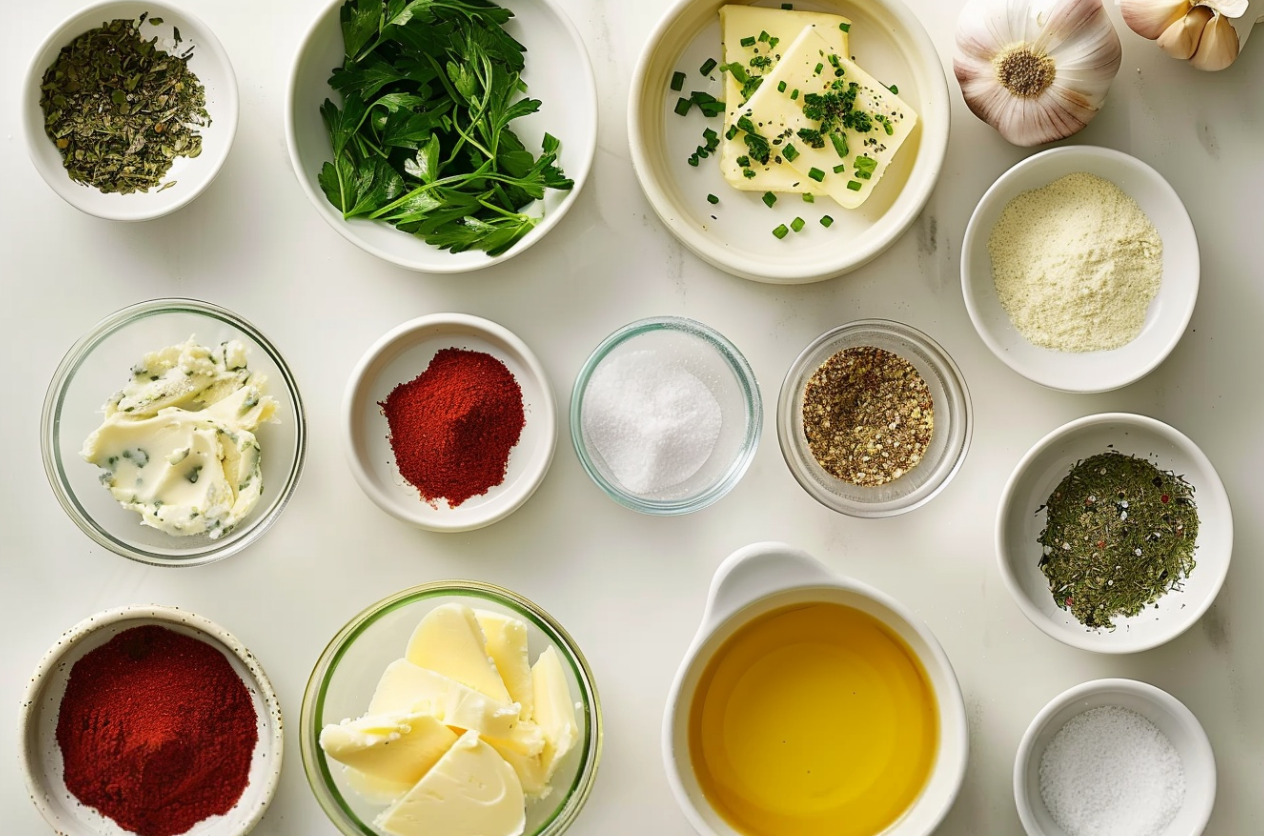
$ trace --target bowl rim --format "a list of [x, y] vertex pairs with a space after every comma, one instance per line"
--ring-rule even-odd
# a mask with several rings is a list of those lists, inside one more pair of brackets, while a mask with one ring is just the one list
[[[307, 26], [291, 59], [285, 89], [283, 120], [286, 146], [292, 170], [302, 190], [322, 218], [345, 239], [362, 250], [382, 260], [416, 272], [441, 275], [475, 272], [502, 263], [532, 247], [555, 227], [577, 201], [591, 173], [596, 153], [600, 118], [597, 87], [590, 55], [578, 29], [557, 0], [532, 0], [548, 9], [561, 23], [562, 29], [575, 46], [581, 62], [573, 74], [573, 80], [583, 88], [568, 92], [568, 96], [583, 99], [592, 116], [592, 130], [584, 136], [568, 140], [568, 147], [575, 146], [580, 150], [579, 156], [566, 162], [566, 174], [574, 183], [572, 189], [551, 213], [541, 218], [534, 231], [506, 252], [479, 262], [464, 264], [445, 261], [434, 263], [392, 253], [365, 240], [353, 231], [347, 221], [325, 211], [327, 200], [309, 181], [302, 167], [294, 116], [298, 96], [298, 71], [301, 61], [326, 18], [337, 13], [346, 0], [328, 0]], [[437, 252], [444, 252], [422, 242], [418, 243]]]
[[[105, 610], [83, 619], [61, 635], [55, 643], [45, 651], [27, 685], [20, 711], [19, 726], [21, 736], [19, 757], [26, 790], [33, 803], [49, 826], [56, 830], [60, 825], [53, 812], [44, 802], [32, 757], [30, 741], [30, 724], [36, 713], [48, 676], [69, 651], [98, 630], [131, 621], [144, 620], [163, 621], [191, 628], [205, 635], [213, 646], [236, 657], [247, 668], [269, 715], [260, 719], [271, 731], [269, 746], [273, 755], [263, 787], [262, 803], [240, 827], [223, 831], [224, 836], [245, 836], [262, 820], [279, 786], [284, 754], [284, 724], [280, 701], [258, 658], [228, 630], [210, 619], [177, 607], [151, 604], [122, 606]], [[265, 743], [261, 734], [259, 746]]]
[[1011, 597], [1025, 617], [1045, 634], [1072, 647], [1101, 654], [1118, 655], [1137, 653], [1153, 649], [1174, 640], [1198, 622], [1216, 600], [1223, 586], [1232, 556], [1232, 549], [1221, 563], [1213, 585], [1205, 599], [1180, 610], [1180, 617], [1170, 619], [1171, 626], [1151, 638], [1124, 644], [1105, 644], [1095, 640], [1100, 631], [1080, 633], [1059, 629], [1025, 594], [1011, 565], [1012, 561], [1006, 541], [1006, 527], [1014, 509], [1018, 484], [1034, 460], [1056, 444], [1087, 428], [1102, 424], [1118, 423], [1141, 428], [1169, 441], [1192, 459], [1210, 475], [1210, 482], [1195, 486], [1204, 493], [1215, 493], [1231, 512], [1217, 524], [1225, 527], [1228, 543], [1233, 543], [1233, 524], [1230, 501], [1218, 472], [1208, 457], [1189, 437], [1167, 423], [1146, 415], [1123, 412], [1093, 413], [1070, 421], [1045, 434], [1021, 458], [1008, 478], [1001, 495], [994, 530], [995, 550], [1002, 580]]
[[1141, 698], [1177, 719], [1190, 730], [1192, 746], [1205, 756], [1210, 766], [1210, 791], [1199, 815], [1200, 825], [1191, 833], [1199, 835], [1208, 822], [1214, 808], [1217, 783], [1217, 771], [1214, 753], [1210, 740], [1197, 716], [1182, 702], [1170, 693], [1147, 682], [1128, 678], [1102, 678], [1081, 683], [1066, 690], [1049, 701], [1035, 716], [1022, 736], [1015, 755], [1012, 778], [1015, 805], [1021, 822], [1028, 836], [1062, 836], [1047, 833], [1039, 825], [1032, 811], [1034, 804], [1027, 791], [1027, 773], [1033, 757], [1037, 738], [1044, 732], [1055, 715], [1086, 697], [1114, 692], [1123, 692]]
[[[56, 186], [52, 179], [53, 173], [39, 161], [34, 143], [39, 139], [48, 140], [41, 129], [31, 125], [29, 115], [33, 109], [39, 110], [39, 81], [48, 67], [39, 67], [40, 58], [56, 44], [65, 39], [65, 32], [86, 18], [93, 17], [119, 5], [133, 5], [132, 0], [101, 0], [77, 10], [64, 17], [41, 42], [29, 59], [19, 104], [22, 113], [23, 139], [31, 164], [53, 191], [67, 203], [86, 214], [108, 220], [128, 222], [140, 222], [164, 216], [188, 205], [216, 179], [231, 151], [239, 120], [240, 99], [237, 78], [229, 55], [211, 28], [198, 16], [184, 7], [173, 5], [163, 0], [147, 0], [144, 4], [154, 12], [183, 19], [201, 30], [204, 35], [196, 45], [199, 50], [208, 52], [222, 68], [225, 83], [223, 90], [224, 100], [214, 118], [213, 130], [225, 132], [224, 150], [213, 162], [202, 180], [195, 183], [170, 205], [144, 208], [145, 201], [139, 200], [134, 203], [135, 208], [90, 207]], [[64, 170], [58, 169], [57, 173], [64, 175]]]
[[[807, 284], [834, 278], [858, 269], [884, 253], [904, 235], [921, 214], [938, 183], [947, 154], [951, 117], [951, 110], [947, 79], [934, 44], [920, 20], [902, 0], [869, 0], [870, 4], [881, 6], [900, 21], [905, 31], [917, 45], [917, 57], [927, 77], [926, 99], [931, 103], [927, 109], [941, 116], [933, 130], [921, 118], [922, 146], [930, 151], [927, 161], [927, 173], [904, 217], [884, 236], [869, 237], [857, 248], [841, 248], [839, 257], [818, 259], [809, 262], [787, 259], [783, 267], [753, 272], [745, 261], [734, 256], [707, 236], [678, 223], [665, 190], [650, 169], [644, 122], [641, 117], [652, 53], [689, 7], [708, 0], [676, 0], [662, 15], [647, 38], [637, 58], [632, 77], [627, 109], [628, 139], [633, 169], [644, 194], [660, 220], [677, 239], [704, 261], [730, 274], [753, 281], [772, 284]], [[748, 4], [753, 0], [737, 0]]]
[[[745, 476], [758, 449], [763, 426], [763, 402], [758, 382], [748, 361], [730, 340], [713, 328], [691, 318], [679, 316], [656, 316], [636, 320], [619, 328], [603, 339], [584, 362], [573, 384], [569, 412], [569, 423], [572, 443], [583, 470], [606, 495], [625, 508], [652, 516], [675, 516], [689, 514], [712, 505], [730, 492]], [[656, 500], [639, 496], [606, 479], [594, 462], [583, 439], [583, 400], [591, 377], [613, 350], [629, 340], [658, 331], [669, 331], [686, 334], [702, 341], [718, 353], [733, 373], [746, 405], [746, 430], [742, 447], [733, 464], [720, 480], [693, 498], [677, 500]]]
[[[360, 488], [381, 509], [396, 519], [427, 531], [450, 533], [472, 531], [500, 521], [519, 509], [533, 496], [549, 472], [557, 448], [557, 414], [556, 397], [542, 363], [522, 339], [505, 327], [489, 319], [465, 313], [443, 312], [425, 315], [406, 321], [386, 332], [367, 349], [349, 375], [342, 403], [341, 435], [347, 464]], [[410, 512], [395, 502], [363, 462], [356, 430], [359, 421], [357, 413], [368, 394], [368, 371], [382, 356], [426, 330], [436, 326], [453, 326], [477, 334], [485, 334], [510, 346], [523, 362], [543, 393], [540, 405], [533, 404], [532, 419], [543, 423], [547, 451], [543, 463], [515, 493], [506, 493], [476, 510], [460, 511], [461, 519], [449, 519]]]
[[[972, 445], [974, 422], [972, 398], [963, 374], [951, 355], [935, 340], [917, 328], [898, 321], [879, 318], [869, 318], [851, 321], [827, 330], [809, 343], [789, 366], [778, 395], [777, 420], [778, 442], [785, 462], [792, 475], [807, 494], [832, 511], [856, 518], [873, 519], [897, 516], [922, 507], [940, 494], [954, 479], [963, 466]], [[912, 343], [934, 361], [930, 364], [948, 384], [945, 388], [959, 395], [963, 406], [959, 420], [962, 425], [963, 439], [952, 466], [945, 471], [937, 485], [911, 503], [899, 504], [873, 509], [845, 500], [824, 489], [800, 469], [793, 453], [799, 430], [790, 425], [797, 393], [790, 386], [806, 369], [808, 359], [820, 348], [854, 331], [877, 331]]]
[[[41, 456], [49, 484], [60, 505], [73, 522], [94, 542], [123, 557], [152, 566], [179, 568], [206, 565], [230, 556], [252, 544], [273, 525], [290, 502], [305, 465], [307, 432], [306, 418], [301, 395], [293, 373], [276, 347], [249, 321], [227, 309], [205, 301], [181, 297], [162, 297], [126, 306], [100, 320], [71, 346], [61, 360], [50, 381], [43, 404], [40, 421]], [[279, 370], [286, 390], [293, 402], [295, 434], [294, 461], [279, 492], [276, 504], [263, 515], [248, 517], [238, 529], [242, 536], [208, 549], [193, 558], [169, 557], [124, 543], [101, 527], [80, 505], [62, 472], [58, 435], [62, 402], [76, 372], [102, 341], [132, 323], [149, 317], [173, 312], [193, 314], [220, 321], [243, 333], [260, 347]]]
[[[962, 293], [967, 312], [976, 332], [991, 352], [1009, 368], [1023, 377], [1051, 390], [1079, 394], [1095, 394], [1121, 389], [1146, 377], [1165, 361], [1182, 338], [1195, 310], [1201, 279], [1201, 263], [1196, 231], [1180, 196], [1162, 174], [1139, 158], [1112, 148], [1089, 145], [1067, 145], [1041, 151], [1017, 162], [998, 177], [981, 197], [972, 212], [963, 237], [960, 261]], [[982, 239], [980, 215], [1001, 199], [1001, 193], [1030, 168], [1060, 157], [1105, 159], [1139, 172], [1159, 189], [1175, 210], [1174, 216], [1192, 243], [1197, 268], [1189, 278], [1188, 302], [1184, 306], [1180, 324], [1167, 339], [1162, 349], [1134, 371], [1103, 384], [1058, 385], [1053, 375], [1042, 374], [1022, 363], [998, 341], [984, 319], [975, 288], [981, 282], [991, 282], [991, 276], [978, 276], [969, 268], [977, 249], [987, 245]], [[1045, 349], [1052, 354], [1063, 353]]]
[[327, 760], [318, 742], [319, 731], [315, 727], [316, 716], [322, 712], [330, 676], [345, 653], [379, 618], [419, 601], [446, 596], [489, 600], [530, 619], [570, 666], [581, 689], [580, 699], [589, 707], [590, 722], [584, 724], [585, 738], [583, 758], [573, 783], [555, 814], [540, 825], [534, 836], [561, 836], [578, 817], [592, 794], [605, 741], [600, 697], [591, 667], [572, 636], [555, 618], [533, 601], [507, 588], [481, 581], [453, 579], [429, 582], [398, 591], [364, 608], [348, 621], [325, 646], [315, 664], [305, 686], [301, 705], [299, 743], [301, 758], [309, 787], [318, 804], [335, 828], [348, 836], [377, 836], [376, 831], [357, 828], [358, 818], [346, 810], [340, 794], [332, 785]]

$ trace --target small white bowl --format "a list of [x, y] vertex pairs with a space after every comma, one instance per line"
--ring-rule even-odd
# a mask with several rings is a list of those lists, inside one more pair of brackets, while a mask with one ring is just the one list
[[1118, 706], [1137, 712], [1154, 724], [1168, 738], [1183, 762], [1186, 787], [1185, 801], [1179, 812], [1162, 836], [1197, 836], [1202, 833], [1211, 816], [1216, 796], [1217, 778], [1215, 759], [1208, 737], [1195, 715], [1181, 702], [1166, 692], [1147, 683], [1126, 679], [1102, 679], [1084, 683], [1067, 690], [1046, 705], [1034, 719], [1021, 740], [1015, 759], [1013, 778], [1014, 795], [1019, 816], [1028, 836], [1066, 836], [1066, 832], [1054, 822], [1042, 799], [1039, 778], [1040, 762], [1049, 743], [1068, 721], [1086, 711], [1105, 706]]
[[[365, 354], [351, 374], [343, 404], [343, 434], [347, 462], [361, 488], [379, 507], [396, 518], [426, 530], [442, 532], [468, 531], [487, 526], [511, 514], [527, 501], [542, 482], [550, 466], [556, 446], [557, 418], [553, 392], [541, 363], [523, 341], [502, 326], [483, 318], [457, 313], [432, 314], [406, 322], [384, 335]], [[440, 500], [435, 508], [421, 498], [417, 489], [403, 479], [394, 461], [387, 422], [379, 405], [395, 387], [418, 377], [439, 350], [450, 347], [486, 352], [503, 362], [521, 386], [526, 420], [518, 444], [511, 450], [505, 480], [482, 496], [474, 496], [452, 509]]]
[[[708, 263], [740, 277], [775, 284], [796, 284], [820, 281], [857, 269], [885, 251], [908, 229], [924, 207], [938, 178], [947, 149], [950, 112], [947, 83], [936, 47], [917, 18], [901, 0], [818, 0], [812, 9], [843, 15], [853, 20], [851, 49], [860, 65], [882, 81], [898, 85], [901, 97], [919, 114], [919, 122], [870, 199], [859, 210], [844, 209], [825, 197], [807, 205], [796, 195], [785, 195], [770, 212], [757, 192], [738, 192], [724, 181], [715, 158], [693, 167], [685, 161], [707, 127], [722, 131], [722, 120], [691, 114], [683, 119], [672, 111], [679, 97], [697, 89], [724, 98], [722, 74], [713, 71], [714, 82], [700, 76], [697, 69], [708, 59], [723, 60], [718, 12], [727, 0], [678, 0], [661, 19], [640, 55], [633, 78], [628, 109], [630, 149], [638, 179], [656, 213], [683, 244]], [[807, 221], [806, 229], [780, 241], [770, 231], [780, 223], [788, 224], [798, 215]], [[669, 89], [675, 71], [684, 71], [689, 78], [682, 94]], [[818, 219], [827, 213], [836, 221], [829, 229], [821, 226]], [[707, 202], [708, 193], [721, 197], [717, 206]], [[755, 5], [777, 6], [770, 0], [762, 0]]]
[[[1076, 393], [1098, 393], [1121, 388], [1139, 380], [1159, 366], [1179, 342], [1192, 315], [1199, 289], [1200, 261], [1196, 233], [1179, 195], [1153, 167], [1117, 150], [1090, 146], [1066, 146], [1045, 151], [1021, 161], [1000, 177], [981, 198], [966, 229], [961, 258], [961, 272], [964, 301], [973, 324], [986, 345], [1006, 365], [1028, 379], [1052, 389]], [[1161, 289], [1151, 303], [1142, 332], [1130, 343], [1115, 350], [1077, 353], [1057, 351], [1032, 345], [1014, 327], [996, 295], [987, 244], [992, 230], [1009, 201], [1022, 192], [1045, 186], [1065, 175], [1084, 171], [1109, 180], [1134, 199], [1153, 223], [1163, 242], [1163, 271]]]
[[[1077, 419], [1058, 428], [1036, 443], [1017, 465], [1004, 488], [996, 524], [996, 545], [1002, 579], [1025, 616], [1045, 633], [1073, 647], [1101, 653], [1122, 654], [1148, 650], [1172, 640], [1190, 628], [1211, 606], [1227, 575], [1233, 544], [1232, 511], [1226, 491], [1213, 465], [1192, 440], [1170, 426], [1147, 416], [1124, 413], [1105, 413]], [[1199, 519], [1195, 570], [1181, 583], [1182, 589], [1170, 591], [1134, 617], [1115, 619], [1115, 630], [1085, 628], [1070, 612], [1057, 607], [1039, 563], [1043, 549], [1037, 540], [1046, 523], [1046, 515], [1037, 511], [1076, 462], [1111, 449], [1151, 461], [1161, 470], [1183, 475], [1193, 487]]]
[[[58, 195], [80, 211], [108, 220], [143, 221], [171, 213], [192, 201], [215, 179], [229, 153], [238, 125], [238, 91], [236, 78], [227, 53], [209, 28], [193, 14], [164, 2], [140, 2], [136, 0], [109, 0], [88, 6], [65, 20], [42, 44], [32, 59], [22, 91], [22, 108], [26, 145], [31, 159], [40, 175]], [[211, 124], [198, 129], [203, 139], [202, 153], [195, 158], [177, 157], [164, 180], [175, 180], [173, 187], [129, 194], [108, 194], [70, 179], [65, 170], [60, 152], [44, 132], [44, 116], [40, 103], [42, 78], [62, 49], [76, 37], [114, 19], [136, 18], [147, 11], [149, 16], [140, 33], [147, 38], [158, 36], [158, 48], [181, 54], [192, 46], [193, 50], [188, 66], [204, 87]], [[183, 40], [177, 45], [173, 36], [177, 27]], [[159, 17], [163, 22], [155, 27], [149, 21]]]
[[693, 769], [689, 740], [690, 714], [695, 692], [711, 658], [731, 635], [761, 615], [786, 607], [824, 602], [852, 607], [874, 617], [906, 643], [923, 666], [936, 697], [939, 735], [938, 746], [927, 782], [909, 808], [881, 836], [931, 836], [954, 804], [966, 772], [969, 750], [969, 732], [960, 685], [945, 651], [926, 625], [903, 605], [875, 588], [837, 574], [805, 552], [782, 543], [766, 542], [749, 545], [731, 554], [715, 572], [700, 625], [674, 679], [665, 710], [663, 730], [663, 755], [669, 785], [691, 826], [701, 836], [742, 836], [708, 802]]
[[310, 25], [294, 58], [285, 102], [285, 130], [290, 159], [299, 183], [322, 217], [347, 240], [377, 257], [412, 270], [430, 273], [459, 273], [477, 270], [502, 262], [526, 250], [556, 226], [576, 200], [587, 179], [596, 150], [597, 124], [597, 91], [590, 59], [579, 32], [556, 0], [503, 0], [499, 4], [515, 13], [505, 29], [528, 49], [523, 79], [528, 86], [528, 96], [542, 101], [539, 112], [513, 121], [511, 127], [529, 150], [537, 154], [546, 131], [562, 141], [558, 164], [575, 185], [570, 191], [546, 190], [544, 201], [531, 204], [524, 211], [544, 218], [510, 250], [493, 258], [480, 250], [455, 254], [435, 247], [384, 222], [362, 219], [347, 220], [327, 199], [317, 180], [323, 164], [333, 158], [329, 135], [319, 110], [326, 98], [340, 103], [339, 94], [327, 83], [333, 69], [342, 65], [345, 55], [339, 15], [345, 0], [331, 0]]
[[127, 629], [155, 624], [200, 640], [222, 651], [251, 694], [257, 719], [258, 739], [250, 766], [247, 786], [237, 804], [226, 814], [202, 821], [189, 832], [198, 836], [244, 836], [260, 822], [276, 791], [281, 773], [283, 754], [283, 725], [280, 704], [268, 678], [256, 657], [227, 630], [206, 618], [175, 608], [152, 605], [122, 607], [97, 613], [72, 627], [45, 653], [28, 684], [20, 715], [20, 758], [29, 796], [45, 820], [61, 836], [126, 836], [127, 832], [95, 810], [78, 802], [65, 787], [62, 753], [55, 736], [60, 708], [72, 668], [79, 659]]

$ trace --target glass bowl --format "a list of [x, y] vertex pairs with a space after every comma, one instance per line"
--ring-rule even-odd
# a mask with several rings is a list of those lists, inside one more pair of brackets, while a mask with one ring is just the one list
[[[288, 502], [301, 475], [305, 454], [306, 428], [302, 402], [293, 375], [275, 347], [252, 325], [232, 312], [208, 303], [190, 299], [157, 299], [125, 308], [103, 319], [69, 350], [54, 374], [45, 399], [41, 423], [41, 449], [46, 472], [54, 494], [73, 521], [96, 543], [124, 557], [155, 566], [190, 566], [206, 564], [238, 552], [259, 538], [276, 520]], [[99, 482], [99, 469], [79, 457], [83, 442], [102, 420], [101, 406], [129, 380], [128, 371], [147, 353], [184, 342], [191, 336], [207, 346], [236, 338], [247, 347], [249, 367], [268, 376], [267, 392], [277, 400], [277, 423], [264, 423], [256, 433], [261, 447], [264, 491], [259, 503], [239, 526], [216, 540], [204, 535], [176, 537], [141, 524], [138, 513], [123, 508]]]
[[[813, 498], [837, 512], [857, 517], [873, 518], [897, 515], [921, 506], [938, 494], [960, 469], [970, 444], [972, 429], [972, 414], [969, 392], [956, 364], [936, 342], [917, 330], [897, 322], [873, 319], [856, 321], [827, 331], [810, 344], [793, 363], [781, 387], [777, 413], [778, 437], [782, 453], [794, 477]], [[908, 472], [889, 483], [878, 487], [857, 486], [840, 480], [821, 467], [810, 450], [803, 429], [803, 393], [810, 378], [829, 357], [846, 348], [871, 346], [896, 354], [911, 363], [929, 386], [934, 410], [934, 424], [930, 445], [921, 461]]]
[[370, 822], [385, 807], [363, 800], [352, 790], [341, 769], [329, 762], [318, 742], [322, 727], [364, 714], [383, 671], [393, 661], [402, 657], [412, 632], [426, 614], [437, 606], [455, 602], [512, 615], [528, 624], [529, 656], [533, 660], [550, 645], [559, 654], [572, 696], [578, 695], [581, 741], [562, 761], [552, 781], [553, 791], [547, 798], [528, 804], [525, 836], [559, 836], [575, 821], [592, 791], [602, 748], [602, 726], [600, 702], [588, 663], [566, 630], [539, 606], [507, 589], [474, 581], [446, 581], [426, 584], [401, 591], [365, 609], [344, 626], [323, 651], [307, 683], [301, 710], [300, 748], [306, 776], [318, 803], [339, 831], [347, 836], [383, 836]]
[[[710, 327], [684, 317], [656, 317], [632, 322], [612, 334], [599, 345], [581, 368], [572, 392], [570, 418], [572, 440], [582, 466], [595, 483], [615, 501], [637, 512], [654, 515], [677, 515], [695, 512], [719, 500], [741, 480], [755, 455], [762, 426], [762, 401], [757, 381], [747, 361], [732, 343]], [[722, 423], [719, 436], [710, 457], [692, 477], [669, 488], [649, 494], [636, 493], [622, 486], [600, 454], [592, 445], [584, 430], [583, 418], [586, 389], [593, 375], [604, 362], [640, 351], [654, 351], [693, 374], [708, 387], [721, 406]]]

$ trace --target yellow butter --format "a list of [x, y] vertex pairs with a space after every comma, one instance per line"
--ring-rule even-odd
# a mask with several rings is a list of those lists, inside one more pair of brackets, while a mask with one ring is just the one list
[[575, 714], [575, 706], [559, 656], [552, 646], [541, 653], [532, 669], [536, 703], [536, 721], [543, 732], [546, 742], [542, 755], [542, 762], [546, 781], [552, 777], [562, 759], [578, 743], [579, 731]]
[[521, 706], [520, 716], [524, 720], [531, 720], [534, 701], [528, 650], [528, 631], [525, 622], [511, 616], [484, 610], [475, 610], [475, 615], [486, 639], [486, 652], [493, 660], [511, 699]]
[[464, 730], [476, 730], [485, 736], [511, 740], [521, 720], [517, 704], [498, 701], [455, 680], [428, 669], [419, 667], [406, 660], [398, 660], [389, 665], [380, 680], [367, 712], [369, 716], [405, 712], [429, 713], [447, 725]]
[[495, 664], [487, 652], [485, 636], [472, 609], [456, 602], [437, 607], [425, 616], [414, 631], [404, 656], [409, 662], [455, 680], [486, 695], [496, 701], [507, 704], [513, 701]]
[[411, 786], [421, 779], [457, 740], [458, 736], [439, 720], [428, 714], [411, 713], [365, 717], [327, 726], [321, 731], [320, 744], [326, 755], [365, 776], [392, 786]]

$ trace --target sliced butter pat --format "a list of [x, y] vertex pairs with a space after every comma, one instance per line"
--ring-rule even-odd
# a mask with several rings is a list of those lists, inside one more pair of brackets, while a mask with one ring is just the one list
[[562, 759], [578, 743], [579, 731], [575, 716], [575, 707], [561, 662], [555, 649], [551, 646], [541, 653], [532, 669], [535, 697], [536, 721], [542, 730], [547, 743], [541, 756], [546, 781], [552, 777]]
[[521, 719], [528, 720], [532, 719], [533, 703], [533, 689], [528, 652], [528, 632], [526, 624], [521, 620], [499, 613], [475, 609], [476, 618], [486, 638], [486, 650], [494, 662], [498, 671], [511, 698], [521, 706]]
[[397, 660], [387, 667], [370, 702], [367, 715], [380, 715], [401, 712], [429, 713], [448, 726], [466, 730], [475, 730], [486, 736], [501, 739], [512, 739], [521, 721], [517, 704], [498, 701], [455, 680], [405, 660]]
[[412, 635], [405, 654], [406, 659], [416, 665], [446, 676], [472, 688], [501, 703], [514, 702], [486, 648], [486, 639], [474, 613], [469, 607], [456, 603], [438, 606], [424, 617]]
[[367, 775], [349, 767], [344, 767], [343, 774], [352, 790], [363, 799], [371, 804], [384, 805], [390, 805], [394, 803], [415, 786], [415, 782], [411, 783], [399, 783]]
[[[742, 110], [770, 141], [781, 137], [784, 162], [807, 178], [813, 168], [824, 174], [818, 186], [845, 208], [857, 208], [867, 199], [904, 141], [915, 128], [918, 118], [912, 108], [819, 35], [818, 29], [805, 29]], [[837, 131], [844, 138], [847, 152], [843, 157], [828, 136], [823, 138], [823, 147], [814, 148], [797, 134], [800, 129], [816, 130], [821, 123], [804, 115], [804, 95], [840, 92], [832, 86], [839, 81], [843, 92], [852, 84], [858, 85], [854, 108], [873, 117], [869, 131], [859, 131], [854, 127], [839, 127]], [[784, 151], [789, 144], [799, 153], [791, 160]], [[858, 168], [857, 159], [871, 159], [864, 169]], [[801, 92], [798, 100], [792, 100], [789, 93], [796, 88]], [[778, 89], [784, 81], [785, 93]]]
[[369, 716], [326, 726], [320, 735], [320, 745], [329, 757], [367, 776], [395, 785], [411, 785], [416, 783], [458, 739], [457, 735], [435, 717], [427, 714], [415, 713], [381, 716]]
[[504, 742], [493, 739], [486, 739], [487, 743], [493, 747], [510, 765], [518, 776], [524, 792], [528, 797], [539, 800], [548, 797], [552, 791], [541, 753], [527, 755], [508, 746]]
[[[822, 13], [764, 8], [742, 5], [725, 5], [720, 8], [721, 29], [725, 64], [737, 62], [749, 75], [769, 74], [771, 68], [751, 68], [751, 59], [769, 58], [774, 68], [794, 40], [806, 28], [814, 26], [834, 49], [844, 55], [849, 54], [848, 34], [840, 28], [840, 24], [850, 25], [848, 18]], [[742, 87], [729, 72], [724, 72], [726, 110], [720, 157], [721, 172], [729, 184], [739, 190], [824, 193], [815, 183], [777, 159], [776, 146], [767, 166], [751, 160], [752, 178], [745, 177], [736, 159], [749, 155], [749, 149], [740, 130], [729, 140], [729, 134], [736, 123], [743, 104]], [[741, 46], [742, 38], [757, 38], [753, 46]], [[762, 32], [768, 32], [769, 41], [758, 41]], [[768, 47], [774, 37], [777, 41], [775, 48]]]
[[377, 817], [375, 825], [388, 833], [398, 836], [519, 836], [525, 830], [525, 800], [522, 786], [513, 768], [474, 731], [463, 735], [406, 795]]

